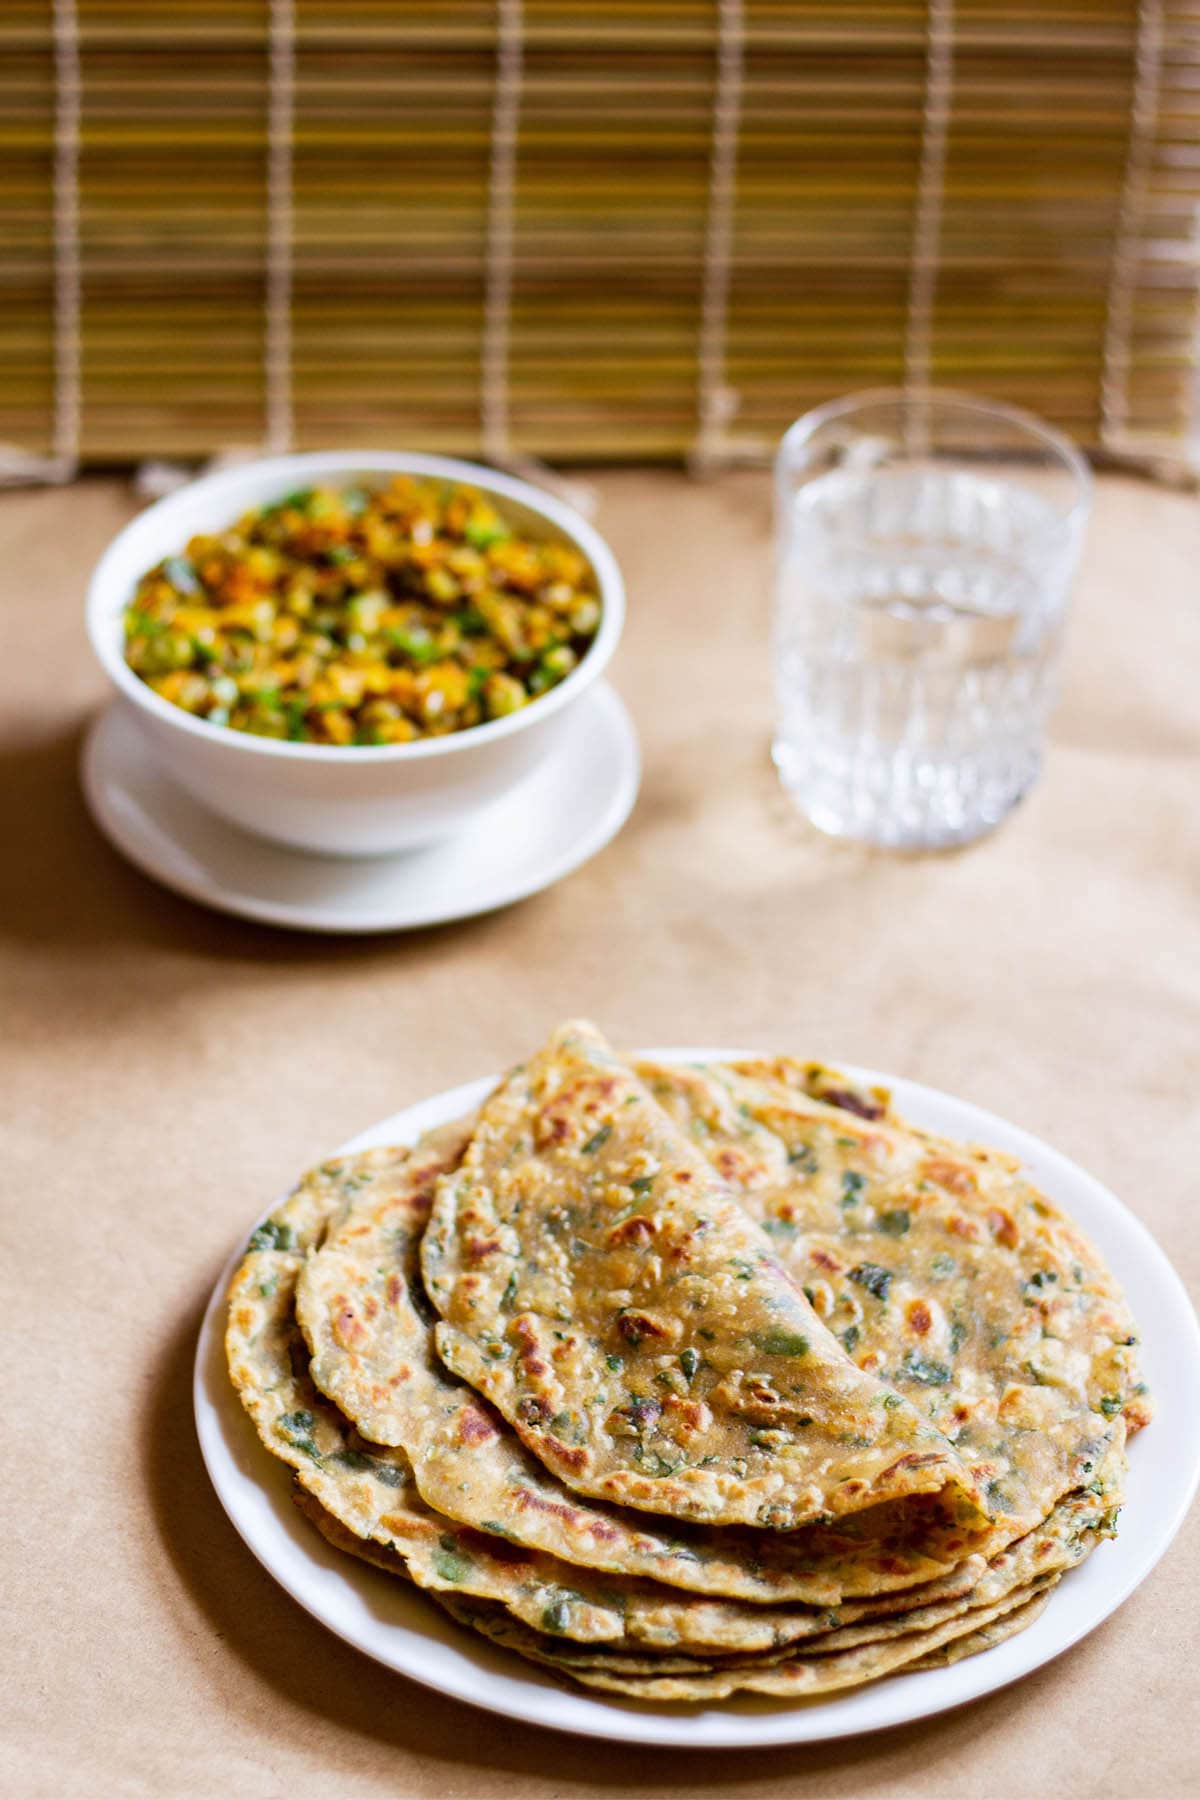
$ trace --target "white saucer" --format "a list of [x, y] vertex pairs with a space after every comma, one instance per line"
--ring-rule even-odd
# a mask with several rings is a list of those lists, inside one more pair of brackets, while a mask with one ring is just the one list
[[250, 836], [209, 813], [157, 768], [126, 709], [115, 703], [92, 724], [84, 744], [80, 771], [85, 800], [97, 825], [114, 847], [144, 873], [200, 904], [258, 921], [311, 931], [349, 933], [410, 929], [467, 918], [518, 901], [556, 882], [597, 853], [625, 823], [636, 797], [640, 775], [638, 744], [632, 721], [618, 695], [601, 682], [578, 704], [575, 723], [556, 752], [517, 788], [492, 805], [466, 833], [432, 846], [384, 858], [346, 860], [301, 854]]

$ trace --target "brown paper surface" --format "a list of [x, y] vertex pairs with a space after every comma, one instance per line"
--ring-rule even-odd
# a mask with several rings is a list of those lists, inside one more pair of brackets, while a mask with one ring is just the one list
[[135, 505], [125, 483], [91, 480], [67, 492], [1, 496], [0, 883], [0, 1116], [3, 1120], [4, 1513], [0, 1792], [17, 1796], [505, 1796], [921, 1796], [1182, 1796], [1200, 1791], [1200, 1694], [1193, 1671], [1200, 1530], [1195, 1517], [1140, 1592], [1082, 1645], [1014, 1687], [938, 1719], [847, 1744], [748, 1753], [633, 1750], [553, 1735], [475, 1711], [389, 1675], [310, 1620], [261, 1570], [223, 1515], [202, 1469], [190, 1414], [191, 1359], [200, 1312], [226, 1255], [264, 1204], [321, 1153], [398, 1106], [516, 1059], [563, 1016], [590, 1013], [618, 1043], [758, 1045], [888, 1068], [959, 1093], [1041, 1133], [1107, 1181], [1145, 1220], [1196, 1292], [1200, 1016], [1200, 509], [1194, 499], [1112, 477], [1101, 480], [1048, 766], [1035, 795], [992, 837], [961, 854], [908, 860], [826, 843], [791, 816], [767, 761], [767, 480], [740, 474], [697, 487], [678, 474], [601, 474], [599, 516], [629, 579], [631, 621], [613, 673], [643, 736], [645, 788], [626, 831], [586, 869], [517, 908], [459, 927], [359, 941], [304, 938], [221, 918], [165, 893], [124, 865], [90, 826], [75, 781], [81, 727], [105, 694], [79, 622], [88, 567]]

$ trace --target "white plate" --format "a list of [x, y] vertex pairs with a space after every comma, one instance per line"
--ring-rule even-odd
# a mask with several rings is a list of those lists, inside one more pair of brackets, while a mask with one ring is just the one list
[[258, 921], [312, 931], [354, 933], [410, 929], [463, 919], [516, 902], [556, 882], [598, 852], [624, 824], [636, 798], [640, 772], [636, 732], [620, 698], [602, 682], [579, 702], [562, 744], [525, 781], [489, 808], [466, 832], [427, 848], [380, 858], [345, 859], [308, 855], [250, 836], [209, 813], [158, 769], [127, 707], [116, 702], [92, 724], [80, 762], [83, 791], [93, 818], [112, 845], [144, 873], [203, 905]]
[[[744, 1697], [707, 1708], [595, 1699], [573, 1691], [448, 1621], [412, 1588], [330, 1549], [289, 1503], [290, 1472], [262, 1448], [229, 1383], [222, 1346], [225, 1289], [242, 1250], [235, 1252], [214, 1294], [199, 1338], [195, 1375], [195, 1410], [203, 1455], [221, 1502], [251, 1550], [297, 1601], [341, 1637], [389, 1667], [444, 1693], [528, 1723], [621, 1741], [699, 1748], [808, 1742], [862, 1733], [928, 1716], [998, 1689], [1061, 1654], [1114, 1611], [1162, 1557], [1184, 1517], [1200, 1475], [1200, 1330], [1179, 1278], [1146, 1230], [1116, 1198], [1078, 1166], [1027, 1133], [964, 1101], [875, 1071], [854, 1070], [856, 1078], [891, 1087], [901, 1114], [933, 1132], [1001, 1148], [1019, 1156], [1034, 1180], [1092, 1236], [1120, 1277], [1142, 1332], [1143, 1369], [1157, 1404], [1157, 1419], [1132, 1441], [1128, 1499], [1119, 1535], [1066, 1577], [1037, 1623], [1004, 1644], [946, 1669], [891, 1677], [825, 1700], [780, 1702]], [[479, 1105], [495, 1082], [490, 1079], [472, 1083], [403, 1110], [343, 1146], [344, 1151], [408, 1140]], [[662, 1050], [647, 1053], [658, 1060], [712, 1061], [746, 1052]]]

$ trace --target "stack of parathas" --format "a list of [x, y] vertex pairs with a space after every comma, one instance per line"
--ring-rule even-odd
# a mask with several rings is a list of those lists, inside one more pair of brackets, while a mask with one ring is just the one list
[[569, 1025], [495, 1091], [477, 1119], [435, 1132], [411, 1149], [378, 1149], [323, 1165], [256, 1231], [232, 1285], [227, 1351], [234, 1382], [267, 1448], [295, 1469], [297, 1503], [334, 1544], [419, 1584], [464, 1624], [587, 1687], [654, 1700], [819, 1693], [969, 1655], [1032, 1623], [1056, 1582], [1112, 1531], [1124, 1484], [1126, 1435], [1149, 1418], [1131, 1320], [1118, 1288], [1089, 1243], [1004, 1155], [937, 1140], [896, 1120], [884, 1094], [853, 1087], [828, 1069], [786, 1060], [679, 1068], [621, 1061], [590, 1026]]

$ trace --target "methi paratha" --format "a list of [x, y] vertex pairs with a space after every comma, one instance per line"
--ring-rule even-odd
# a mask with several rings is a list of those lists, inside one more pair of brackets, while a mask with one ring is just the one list
[[[504, 1634], [510, 1646], [523, 1645], [528, 1658], [560, 1669], [597, 1668], [628, 1674], [669, 1673], [699, 1673], [720, 1666], [720, 1660], [710, 1661], [662, 1652], [647, 1654], [628, 1653], [603, 1646], [580, 1645], [538, 1632], [513, 1617], [504, 1607], [480, 1598], [460, 1602], [446, 1596], [444, 1604], [451, 1617], [457, 1617], [457, 1606], [469, 1607], [479, 1618], [491, 1614], [506, 1621]], [[376, 1541], [360, 1539], [343, 1525], [301, 1487], [292, 1494], [297, 1508], [333, 1547], [389, 1575], [408, 1582], [410, 1578], [403, 1558], [393, 1549]], [[430, 1600], [442, 1598], [431, 1593]]]
[[[1150, 1415], [1121, 1292], [1088, 1243], [1004, 1158], [909, 1130], [893, 1111], [887, 1093], [850, 1084], [836, 1069], [757, 1058], [721, 1069], [622, 1065], [583, 1027], [586, 1084], [618, 1069], [617, 1099], [630, 1118], [587, 1108], [561, 1036], [549, 1054], [558, 1064], [527, 1117], [518, 1106], [489, 1145], [479, 1176], [499, 1195], [534, 1207], [477, 1223], [514, 1227], [525, 1262], [550, 1264], [548, 1283], [511, 1297], [519, 1303], [498, 1316], [519, 1349], [529, 1298], [553, 1299], [564, 1252], [574, 1265], [587, 1264], [588, 1228], [554, 1215], [556, 1199], [612, 1223], [648, 1215], [656, 1229], [631, 1245], [638, 1263], [659, 1259], [655, 1290], [620, 1300], [653, 1322], [656, 1298], [670, 1322], [705, 1309], [667, 1259], [674, 1229], [698, 1227], [701, 1239], [712, 1225], [684, 1181], [616, 1222], [600, 1211], [600, 1193], [700, 1170], [698, 1193], [754, 1223], [771, 1248], [732, 1299], [705, 1259], [699, 1263], [725, 1331], [759, 1331], [780, 1276], [811, 1310], [812, 1330], [831, 1329], [838, 1362], [905, 1405], [968, 1471], [929, 1493], [910, 1493], [790, 1531], [746, 1522], [717, 1526], [580, 1495], [541, 1461], [494, 1404], [436, 1359], [432, 1335], [438, 1327], [419, 1270], [420, 1241], [434, 1195], [442, 1196], [487, 1133], [447, 1127], [412, 1151], [374, 1151], [322, 1165], [254, 1236], [230, 1296], [231, 1371], [265, 1444], [293, 1469], [301, 1510], [338, 1548], [413, 1582], [465, 1626], [598, 1693], [671, 1704], [720, 1700], [727, 1694], [790, 1698], [829, 1693], [898, 1670], [938, 1668], [999, 1642], [1034, 1621], [1054, 1584], [1110, 1533], [1125, 1473], [1124, 1438]], [[680, 1397], [683, 1333], [665, 1349], [633, 1342], [625, 1356], [638, 1399], [647, 1367], [671, 1378], [655, 1386]], [[560, 1194], [553, 1184], [509, 1182], [510, 1165], [537, 1159], [564, 1170]], [[602, 1255], [578, 1277], [584, 1312], [613, 1267]], [[943, 1560], [937, 1579], [913, 1580], [931, 1546]], [[788, 1583], [810, 1584], [802, 1600], [780, 1603]], [[551, 1152], [525, 1140], [544, 1123]], [[630, 1161], [649, 1146], [661, 1169]], [[702, 1584], [736, 1582], [734, 1599]], [[534, 1341], [559, 1374], [548, 1337]], [[974, 1500], [986, 1490], [995, 1525]]]
[[[557, 1508], [552, 1494], [531, 1495], [527, 1487], [529, 1463], [486, 1407], [474, 1408], [468, 1392], [427, 1366], [395, 1391], [387, 1384], [394, 1357], [384, 1340], [382, 1355], [359, 1354], [354, 1344], [348, 1351], [334, 1339], [334, 1325], [349, 1307], [352, 1338], [360, 1335], [354, 1312], [374, 1307], [376, 1323], [389, 1312], [381, 1291], [400, 1270], [401, 1317], [391, 1322], [410, 1354], [410, 1366], [420, 1364], [423, 1321], [413, 1308], [411, 1270], [404, 1258], [423, 1219], [424, 1196], [396, 1194], [390, 1204], [387, 1192], [377, 1205], [368, 1191], [361, 1195], [343, 1238], [332, 1232], [320, 1256], [311, 1262], [300, 1285], [324, 1284], [325, 1299], [308, 1322], [310, 1339], [317, 1354], [313, 1369], [319, 1384], [344, 1405], [367, 1435], [405, 1443], [416, 1457], [419, 1480], [426, 1498], [439, 1508], [478, 1524], [494, 1518], [498, 1509], [509, 1508], [505, 1528], [523, 1540], [530, 1518], [548, 1509], [555, 1528], [561, 1511], [576, 1521], [626, 1531], [619, 1514], [597, 1519], [593, 1508], [573, 1502], [559, 1490]], [[857, 1093], [834, 1071], [826, 1071], [823, 1087], [836, 1087], [840, 1103], [863, 1117], [882, 1117], [886, 1095]], [[424, 1390], [424, 1408], [434, 1421], [451, 1421], [440, 1442], [413, 1432], [413, 1389]], [[578, 1540], [568, 1530], [542, 1547], [588, 1562], [608, 1560], [586, 1544], [580, 1557]], [[863, 1318], [860, 1354], [876, 1355], [873, 1332], [886, 1316], [886, 1308], [872, 1308]], [[666, 1070], [674, 1092], [690, 1100], [688, 1084], [707, 1079], [692, 1071]], [[692, 1101], [694, 1119], [704, 1125], [728, 1170], [719, 1117], [711, 1129]], [[612, 1549], [618, 1567], [630, 1549], [628, 1535]], [[830, 1122], [839, 1138], [845, 1138], [848, 1122], [843, 1112]], [[706, 1587], [713, 1567], [685, 1579]], [[1052, 1505], [1060, 1487], [1055, 1484], [1033, 1521]], [[427, 1458], [438, 1472], [433, 1490], [426, 1485]], [[786, 1536], [768, 1548], [768, 1555], [792, 1547]], [[705, 1533], [700, 1554], [707, 1559], [712, 1535]], [[1087, 1478], [1091, 1457], [1083, 1456], [1078, 1470]], [[754, 1597], [771, 1598], [756, 1581]], [[512, 1517], [514, 1498], [519, 1496], [518, 1516]], [[717, 1101], [729, 1104], [722, 1089]], [[1088, 1434], [1097, 1421], [1087, 1420]]]
[[[411, 1155], [385, 1151], [322, 1166], [256, 1233], [231, 1286], [227, 1352], [234, 1383], [267, 1449], [293, 1468], [304, 1489], [348, 1531], [398, 1552], [416, 1585], [432, 1590], [457, 1591], [500, 1603], [528, 1625], [569, 1638], [671, 1647], [689, 1645], [724, 1651], [766, 1651], [872, 1615], [869, 1601], [831, 1613], [820, 1608], [772, 1608], [679, 1594], [650, 1581], [576, 1568], [493, 1535], [464, 1528], [427, 1507], [418, 1494], [407, 1455], [357, 1438], [336, 1408], [319, 1394], [308, 1376], [306, 1349], [293, 1316], [294, 1289], [301, 1262], [331, 1216], [362, 1188], [364, 1173], [383, 1176], [401, 1160], [412, 1161], [417, 1182], [427, 1181], [429, 1161], [439, 1154], [419, 1149]], [[979, 1562], [938, 1588], [917, 1590], [922, 1599], [943, 1598], [983, 1567]]]
[[666, 1675], [632, 1675], [595, 1666], [572, 1667], [505, 1613], [451, 1596], [434, 1595], [451, 1615], [495, 1642], [531, 1660], [555, 1666], [581, 1686], [654, 1703], [710, 1701], [743, 1692], [790, 1700], [859, 1686], [931, 1656], [961, 1637], [977, 1638], [1007, 1615], [1021, 1614], [1059, 1578], [1051, 1574], [987, 1607], [976, 1609], [938, 1626], [826, 1655], [804, 1654], [765, 1664], [744, 1664], [698, 1673]]
[[[795, 1647], [781, 1646], [756, 1654], [719, 1653], [704, 1657], [683, 1655], [668, 1651], [625, 1650], [607, 1644], [577, 1643], [536, 1630], [495, 1601], [434, 1591], [427, 1596], [495, 1641], [535, 1661], [570, 1673], [583, 1668], [624, 1675], [702, 1674], [722, 1669], [762, 1667], [794, 1657]], [[332, 1546], [390, 1576], [412, 1582], [402, 1554], [380, 1542], [356, 1536], [299, 1485], [292, 1495], [298, 1509]], [[970, 1600], [963, 1600], [954, 1611], [929, 1609], [911, 1623], [904, 1619], [863, 1626], [854, 1631], [822, 1634], [812, 1641], [814, 1651], [831, 1652], [944, 1623], [971, 1608]]]
[[1044, 1611], [1051, 1598], [1053, 1583], [1019, 1607], [989, 1624], [943, 1644], [939, 1649], [923, 1655], [905, 1666], [904, 1673], [915, 1673], [945, 1667], [993, 1648], [1031, 1626]]
[[586, 1567], [657, 1578], [679, 1588], [760, 1602], [798, 1601], [822, 1606], [924, 1585], [931, 1599], [963, 1591], [975, 1577], [968, 1555], [981, 1536], [963, 1529], [938, 1495], [902, 1506], [892, 1501], [833, 1523], [783, 1535], [672, 1526], [573, 1495], [537, 1464], [497, 1413], [468, 1386], [447, 1374], [436, 1355], [417, 1262], [434, 1178], [455, 1161], [453, 1141], [446, 1135], [441, 1151], [372, 1161], [299, 1276], [295, 1311], [312, 1353], [311, 1378], [368, 1439], [408, 1451], [418, 1489], [429, 1506], [463, 1523]]
[[442, 1317], [435, 1339], [444, 1362], [494, 1404], [544, 1465], [578, 1492], [678, 1518], [788, 1530], [892, 1499], [953, 1489], [977, 1504], [974, 1483], [948, 1441], [901, 1396], [856, 1367], [710, 1165], [591, 1026], [566, 1026], [486, 1102], [461, 1165], [441, 1180], [421, 1251], [425, 1287]]
[[[522, 1601], [503, 1542], [483, 1545], [423, 1504], [404, 1453], [365, 1444], [314, 1387], [307, 1376], [307, 1353], [293, 1315], [294, 1286], [304, 1253], [336, 1207], [361, 1176], [357, 1158], [340, 1187], [331, 1163], [313, 1176], [257, 1230], [231, 1285], [226, 1350], [233, 1382], [268, 1451], [293, 1468], [304, 1488], [357, 1536], [379, 1538], [400, 1551], [416, 1584], [431, 1587], [469, 1581], [471, 1590], [488, 1598], [528, 1605], [540, 1622], [546, 1606], [561, 1606], [565, 1622], [581, 1636], [608, 1635], [623, 1628], [618, 1610], [590, 1607], [584, 1597], [553, 1590], [542, 1595], [535, 1584]], [[396, 1152], [371, 1152], [380, 1162]]]
[[[1063, 1503], [1041, 1529], [996, 1558], [968, 1595], [938, 1604], [927, 1604], [893, 1615], [825, 1630], [803, 1641], [804, 1655], [826, 1656], [917, 1632], [927, 1632], [960, 1618], [971, 1634], [983, 1611], [1019, 1592], [1027, 1594], [1081, 1562], [1112, 1531], [1124, 1458], [1115, 1452], [1106, 1471], [1103, 1498], [1080, 1494]], [[571, 1670], [589, 1668], [627, 1675], [697, 1674], [720, 1668], [762, 1666], [796, 1657], [797, 1645], [772, 1646], [762, 1655], [716, 1654], [703, 1657], [619, 1650], [605, 1645], [585, 1646], [561, 1641], [534, 1629], [497, 1602], [477, 1599], [448, 1601], [444, 1590], [434, 1596], [458, 1616], [465, 1613], [478, 1630], [534, 1659]], [[296, 1494], [297, 1505], [332, 1544], [394, 1575], [407, 1575], [403, 1557], [378, 1541], [358, 1539], [305, 1492]]]
[[1150, 1414], [1136, 1364], [1136, 1333], [1128, 1308], [1094, 1249], [1006, 1155], [947, 1143], [883, 1118], [868, 1119], [810, 1097], [783, 1058], [772, 1064], [642, 1071], [659, 1101], [699, 1143], [770, 1237], [779, 1260], [805, 1288], [815, 1309], [854, 1361], [902, 1393], [966, 1458], [1002, 1534], [1012, 1537], [1034, 1527], [1061, 1494], [1085, 1484], [1124, 1424], [1136, 1429]]
[[[530, 1648], [532, 1659], [565, 1669], [594, 1667], [629, 1674], [670, 1673], [700, 1673], [722, 1665], [723, 1658], [703, 1659], [661, 1651], [650, 1653], [625, 1652], [602, 1645], [580, 1644], [537, 1632], [515, 1618], [500, 1604], [477, 1599], [465, 1603], [480, 1611], [491, 1610], [508, 1621], [509, 1628]], [[396, 1550], [380, 1542], [356, 1536], [299, 1485], [292, 1494], [297, 1508], [333, 1547], [391, 1576], [412, 1584], [404, 1559]], [[785, 1649], [770, 1653], [779, 1659], [788, 1654]], [[445, 1607], [453, 1615], [453, 1601]], [[440, 1599], [433, 1592], [427, 1598]]]
[[[566, 1643], [532, 1629], [496, 1603], [434, 1591], [430, 1596], [454, 1619], [503, 1648], [587, 1686], [602, 1686], [642, 1698], [660, 1698], [656, 1683], [663, 1678], [725, 1677], [745, 1689], [753, 1673], [786, 1662], [791, 1687], [804, 1668], [808, 1692], [819, 1691], [823, 1675], [831, 1686], [857, 1685], [891, 1671], [940, 1666], [983, 1650], [1035, 1622], [1059, 1576], [1047, 1570], [996, 1600], [966, 1609], [963, 1617], [897, 1629], [865, 1645], [822, 1640], [801, 1662], [792, 1651], [777, 1651], [763, 1658], [734, 1657], [712, 1662], [667, 1654], [652, 1657]], [[299, 1508], [333, 1546], [394, 1576], [406, 1577], [402, 1559], [383, 1546], [356, 1538], [302, 1491], [296, 1497]], [[707, 1697], [704, 1692], [691, 1691], [662, 1696], [678, 1700]], [[957, 1623], [960, 1634], [947, 1635]]]

